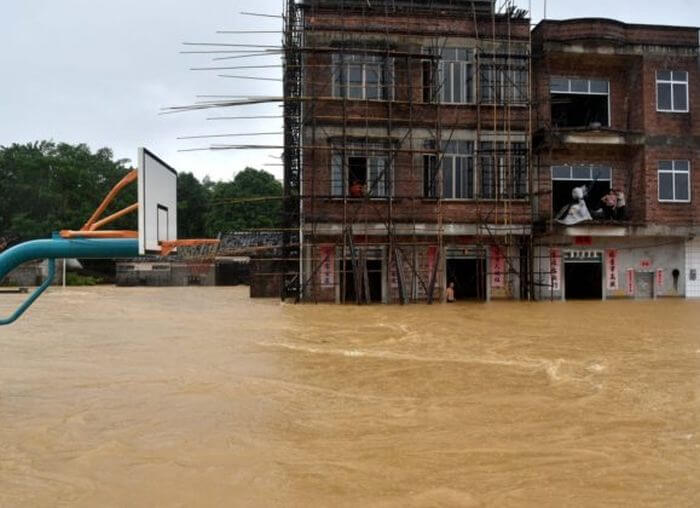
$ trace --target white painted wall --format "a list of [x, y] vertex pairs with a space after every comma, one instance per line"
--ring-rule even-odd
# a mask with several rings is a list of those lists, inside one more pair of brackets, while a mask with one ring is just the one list
[[[686, 243], [686, 296], [689, 298], [700, 298], [700, 239], [695, 239]], [[690, 280], [690, 273], [693, 268], [696, 272], [696, 280], [694, 281]]]

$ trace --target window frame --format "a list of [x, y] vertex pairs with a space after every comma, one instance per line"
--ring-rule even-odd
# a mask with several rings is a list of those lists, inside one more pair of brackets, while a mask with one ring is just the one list
[[[608, 116], [606, 128], [611, 128], [612, 124], [612, 104], [611, 99], [612, 91], [611, 80], [606, 78], [576, 77], [559, 76], [555, 75], [549, 77], [549, 95], [556, 94], [579, 95], [607, 95], [607, 110]], [[552, 83], [554, 79], [559, 79], [566, 80], [568, 85], [568, 91], [554, 90], [552, 88]], [[607, 92], [592, 92], [591, 90], [593, 81], [603, 81], [607, 83]], [[572, 88], [572, 81], [583, 81], [583, 80], [587, 81], [587, 92], [573, 91]]]
[[[392, 159], [392, 146], [388, 144], [371, 142], [366, 144], [360, 143], [350, 143], [344, 147], [337, 145], [333, 146], [331, 152], [331, 163], [330, 194], [332, 199], [361, 199], [366, 198], [380, 200], [394, 198], [394, 179]], [[366, 175], [365, 179], [366, 191], [362, 198], [354, 197], [350, 195], [349, 171], [351, 158], [366, 158]], [[374, 194], [370, 192], [369, 186], [371, 182], [370, 178], [373, 165], [369, 160], [374, 159], [378, 162], [376, 166], [385, 175], [382, 194]], [[341, 183], [337, 185], [336, 169], [340, 161]]]
[[[510, 52], [510, 56], [499, 56], [495, 58], [488, 54], [481, 56], [478, 67], [478, 99], [481, 104], [494, 106], [524, 107], [528, 105], [532, 91], [531, 86], [530, 69], [524, 63], [523, 54], [516, 50]], [[484, 87], [484, 79], [496, 82], [493, 87]], [[485, 89], [490, 89], [490, 95], [487, 99], [484, 94]], [[521, 81], [516, 78], [520, 76], [525, 78]], [[492, 73], [490, 80], [487, 76]], [[524, 89], [524, 94], [519, 93]]]
[[[443, 142], [443, 150], [438, 154], [423, 154], [423, 199], [439, 199], [451, 201], [472, 201], [476, 199], [476, 186], [477, 180], [476, 176], [475, 143], [473, 140], [453, 140], [449, 142]], [[456, 192], [457, 172], [457, 159], [461, 159], [463, 164], [462, 171], [462, 188], [464, 188], [466, 182], [463, 176], [468, 175], [471, 166], [472, 178], [472, 197], [455, 197]], [[445, 196], [445, 183], [447, 180], [445, 177], [445, 164], [447, 157], [451, 161], [450, 165], [452, 188], [452, 192], [450, 197]], [[441, 188], [435, 180], [430, 186], [426, 180], [426, 170], [433, 171], [436, 175], [442, 166], [442, 177]], [[466, 149], [463, 153], [459, 151], [459, 147], [462, 143]], [[433, 195], [426, 194], [426, 189], [433, 188]], [[454, 149], [456, 143], [458, 148]]]
[[[528, 201], [530, 192], [529, 177], [530, 172], [528, 145], [527, 141], [510, 141], [510, 148], [506, 149], [507, 141], [482, 141], [479, 145], [478, 155], [480, 162], [479, 168], [480, 174], [475, 167], [475, 174], [478, 174], [478, 199], [485, 201], [494, 201], [499, 200], [512, 202], [517, 201]], [[506, 180], [506, 172], [508, 164], [508, 152], [511, 156], [511, 172], [516, 168], [515, 160], [519, 158], [523, 158], [525, 172], [522, 181], [524, 192], [520, 195], [515, 195], [517, 183], [516, 179], [511, 175], [510, 182]], [[495, 180], [492, 184], [493, 188], [493, 195], [485, 198], [483, 171], [488, 165]], [[522, 146], [523, 153], [516, 153], [518, 144]]]
[[[690, 75], [688, 71], [658, 70], [655, 73], [656, 105], [656, 111], [660, 113], [688, 113], [690, 110], [690, 96], [689, 91]], [[671, 93], [670, 97], [671, 101], [671, 109], [661, 109], [659, 103], [659, 84], [666, 84], [670, 86]], [[686, 108], [683, 110], [679, 109], [675, 109], [674, 98], [674, 85], [679, 85], [681, 84], [685, 85], [685, 100]], [[678, 81], [674, 79], [674, 73], [681, 72], [685, 73], [685, 81]], [[671, 75], [670, 79], [660, 79], [659, 74], [662, 72], [667, 72]]]
[[[389, 102], [395, 99], [395, 58], [371, 53], [360, 52], [340, 52], [332, 54], [332, 97], [336, 99], [345, 99], [352, 101]], [[379, 71], [377, 87], [379, 93], [377, 98], [368, 98], [367, 66], [378, 66]], [[351, 86], [349, 68], [354, 65], [362, 66], [362, 87]], [[350, 92], [351, 88], [361, 88], [363, 97], [351, 97]], [[386, 77], [391, 76], [390, 82]], [[338, 83], [340, 77], [341, 84]], [[370, 61], [374, 59], [379, 61]]]
[[[660, 203], [682, 203], [687, 204], [692, 202], [692, 198], [691, 161], [687, 159], [675, 159], [673, 160], [659, 160], [657, 163], [657, 198]], [[660, 175], [663, 173], [672, 175], [672, 183], [673, 199], [661, 199], [661, 182]], [[688, 199], [676, 199], [676, 174], [682, 174], [686, 175], [688, 184]], [[679, 162], [687, 163], [687, 170], [677, 170], [675, 164]], [[665, 162], [671, 162], [671, 170], [661, 170], [661, 163]]]

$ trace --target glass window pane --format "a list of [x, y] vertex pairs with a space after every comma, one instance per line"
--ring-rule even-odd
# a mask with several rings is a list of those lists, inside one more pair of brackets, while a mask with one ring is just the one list
[[591, 168], [588, 166], [573, 166], [573, 180], [591, 180]]
[[550, 83], [550, 90], [553, 92], [568, 92], [568, 79], [560, 77], [552, 77]]
[[466, 49], [458, 49], [457, 52], [457, 60], [462, 61], [467, 61], [468, 59], [468, 54]]
[[571, 179], [571, 167], [567, 166], [552, 166], [552, 179], [563, 179], [567, 180]]
[[611, 168], [603, 166], [594, 166], [592, 170], [592, 178], [600, 180], [611, 180]]
[[361, 86], [357, 87], [349, 87], [349, 93], [348, 97], [354, 99], [362, 99], [363, 97], [363, 88], [364, 87]]
[[659, 173], [659, 199], [664, 200], [673, 200], [673, 175], [670, 173]]
[[590, 85], [590, 89], [591, 93], [608, 93], [609, 89], [609, 85], [608, 81], [604, 80], [591, 80]]
[[686, 173], [675, 173], [675, 200], [689, 200], [689, 175]]
[[334, 154], [332, 157], [332, 185], [331, 194], [334, 196], [342, 196], [343, 192], [343, 171], [342, 156], [338, 154]]
[[676, 172], [688, 172], [689, 170], [689, 161], [683, 160], [676, 160], [678, 161], [674, 161], [674, 168]]
[[444, 157], [443, 162], [443, 197], [448, 199], [453, 197], [453, 157]]
[[659, 161], [658, 166], [660, 171], [672, 171], [673, 169], [673, 161]]
[[673, 109], [676, 111], [685, 111], [687, 108], [687, 99], [686, 95], [687, 85], [683, 84], [673, 84]]
[[687, 81], [688, 77], [687, 72], [683, 71], [673, 71], [673, 80], [676, 81]]
[[464, 87], [464, 83], [462, 77], [462, 65], [458, 63], [452, 63], [453, 80], [454, 100], [455, 103], [461, 103], [463, 100], [463, 96], [462, 92]]
[[463, 188], [462, 162], [462, 157], [455, 157], [455, 180], [454, 184], [455, 196], [457, 198], [462, 198], [464, 197], [462, 192]]
[[355, 85], [362, 84], [363, 80], [363, 76], [362, 65], [349, 65], [349, 81], [351, 85]]
[[470, 199], [474, 197], [474, 160], [471, 156], [465, 159], [465, 163], [462, 165], [466, 164], [466, 174], [464, 179], [465, 191], [464, 197]]
[[669, 110], [672, 108], [671, 93], [671, 85], [667, 83], [658, 83], [657, 86], [657, 91], [658, 109], [663, 110]]
[[671, 78], [671, 72], [669, 71], [658, 71], [657, 74], [657, 79], [660, 80], [670, 80]]
[[582, 79], [571, 79], [571, 91], [574, 92], [584, 93], [588, 93], [588, 80]]

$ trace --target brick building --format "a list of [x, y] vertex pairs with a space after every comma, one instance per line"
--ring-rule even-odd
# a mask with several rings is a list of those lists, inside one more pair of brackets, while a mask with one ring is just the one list
[[[700, 210], [693, 194], [700, 192], [700, 173], [696, 172], [700, 150], [700, 77], [697, 28], [633, 25], [605, 19], [578, 19], [559, 21], [545, 20], [535, 27], [532, 38], [535, 115], [534, 146], [537, 192], [533, 197], [538, 213], [539, 230], [537, 255], [540, 297], [571, 298], [643, 297], [681, 295], [700, 296], [698, 281], [698, 242], [692, 239], [700, 232]], [[572, 199], [572, 188], [586, 185], [589, 193], [586, 199], [593, 220], [566, 226], [556, 222], [557, 215]], [[605, 209], [605, 194], [611, 189], [623, 193], [626, 204], [623, 214]], [[546, 273], [554, 265], [554, 285]]]
[[[691, 240], [697, 229], [698, 210], [691, 198], [699, 179], [692, 170], [698, 158], [698, 29], [629, 25], [607, 20], [543, 21], [532, 31], [525, 13], [513, 7], [496, 13], [493, 1], [443, 0], [425, 1], [289, 0], [285, 17], [285, 162], [286, 224], [283, 253], [285, 294], [313, 301], [403, 302], [441, 299], [452, 282], [458, 299], [600, 297], [633, 294], [691, 294], [693, 255], [700, 259], [700, 247]], [[584, 223], [565, 226], [556, 221], [561, 209], [569, 207], [573, 188], [586, 186], [592, 218]], [[596, 205], [610, 188], [623, 191], [626, 200], [625, 215], [615, 212], [599, 218]]]

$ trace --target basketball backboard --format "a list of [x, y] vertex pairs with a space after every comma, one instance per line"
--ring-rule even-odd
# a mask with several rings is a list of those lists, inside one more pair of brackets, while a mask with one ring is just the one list
[[139, 254], [143, 255], [153, 253], [158, 255], [161, 251], [160, 242], [177, 240], [177, 172], [171, 167], [145, 148], [139, 148], [138, 155], [138, 210]]

